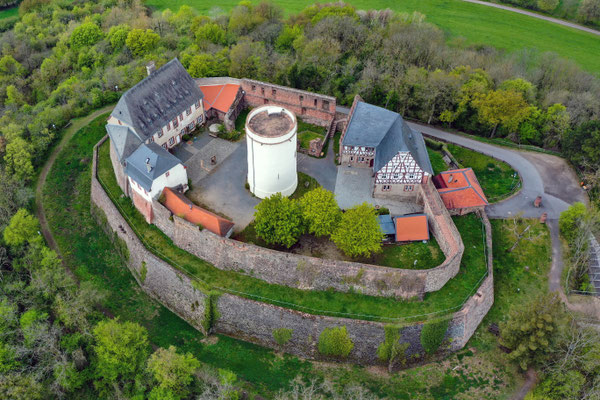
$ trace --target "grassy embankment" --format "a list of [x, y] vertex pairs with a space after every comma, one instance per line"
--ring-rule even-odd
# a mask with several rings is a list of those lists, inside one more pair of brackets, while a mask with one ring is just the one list
[[[405, 0], [401, 1], [387, 0], [350, 0], [347, 2], [360, 9], [390, 9], [401, 12], [410, 12], [417, 11], [426, 15], [428, 21], [440, 27], [447, 35], [448, 39], [460, 42], [463, 37], [467, 44], [488, 45], [509, 51], [513, 51], [526, 48], [557, 53], [559, 56], [573, 60], [586, 70], [597, 75], [600, 74], [600, 57], [597, 57], [600, 42], [596, 35], [513, 12], [465, 2], [460, 0]], [[153, 8], [178, 10], [181, 5], [189, 5], [207, 16], [211, 10], [220, 9], [226, 11], [238, 4], [239, 0], [222, 0], [217, 4], [208, 0], [146, 0], [146, 4]], [[288, 14], [297, 12], [315, 2], [311, 0], [275, 0]]]
[[[180, 351], [190, 351], [203, 362], [212, 366], [232, 370], [245, 380], [244, 387], [268, 397], [285, 385], [298, 374], [306, 379], [327, 377], [339, 384], [358, 382], [378, 395], [390, 398], [409, 399], [417, 395], [423, 399], [454, 398], [468, 395], [472, 398], [493, 399], [508, 398], [520, 381], [515, 368], [509, 364], [505, 355], [497, 349], [495, 339], [486, 330], [487, 324], [499, 321], [511, 306], [538, 292], [546, 290], [549, 252], [549, 238], [545, 227], [533, 222], [535, 228], [544, 234], [534, 242], [524, 242], [510, 255], [505, 250], [513, 244], [512, 234], [504, 228], [511, 222], [493, 220], [494, 240], [496, 302], [477, 333], [472, 348], [464, 350], [442, 362], [423, 365], [390, 375], [381, 370], [375, 371], [356, 366], [352, 367], [308, 363], [289, 356], [279, 356], [260, 347], [219, 335], [213, 340], [204, 341], [199, 332], [143, 293], [117, 254], [114, 246], [90, 214], [90, 159], [92, 146], [104, 135], [104, 115], [75, 135], [59, 155], [49, 175], [43, 191], [48, 220], [65, 261], [81, 281], [90, 281], [107, 292], [108, 297], [102, 305], [113, 314], [124, 320], [136, 321], [148, 328], [151, 341], [158, 346], [176, 345]], [[545, 258], [538, 254], [548, 254]]]

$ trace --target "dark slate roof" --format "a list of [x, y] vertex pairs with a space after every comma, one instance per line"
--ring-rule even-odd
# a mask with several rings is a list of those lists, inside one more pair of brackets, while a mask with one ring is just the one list
[[203, 98], [203, 95], [193, 79], [187, 72], [178, 59], [174, 58], [166, 64], [123, 94], [111, 115], [127, 124], [132, 126], [139, 135], [145, 139], [149, 137], [190, 106]]
[[142, 141], [133, 130], [126, 126], [113, 124], [108, 124], [106, 127], [107, 132], [115, 148], [119, 162], [121, 162], [131, 155], [139, 146], [142, 142]]
[[[149, 144], [143, 144], [126, 159], [125, 173], [146, 190], [151, 191], [153, 181], [177, 165], [181, 163], [179, 159], [160, 146], [153, 142]], [[150, 171], [148, 171], [146, 159], [151, 167]]]
[[377, 217], [380, 228], [384, 235], [395, 235], [396, 233], [395, 225], [390, 215], [388, 214], [386, 215], [380, 215]]
[[411, 129], [400, 115], [396, 113], [383, 108], [359, 101], [356, 106], [349, 122], [343, 141], [343, 145], [372, 147], [376, 149], [375, 153], [374, 170], [378, 171], [390, 161], [397, 153], [406, 151], [410, 152], [417, 163], [424, 171], [433, 175], [433, 171], [422, 134]]

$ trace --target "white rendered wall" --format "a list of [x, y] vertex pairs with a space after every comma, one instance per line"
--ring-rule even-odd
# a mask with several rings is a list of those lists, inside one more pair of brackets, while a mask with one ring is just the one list
[[187, 190], [188, 178], [186, 169], [182, 164], [178, 164], [168, 171], [169, 175], [168, 177], [166, 173], [160, 176], [153, 181], [152, 187], [150, 192], [145, 192], [143, 188], [139, 187], [135, 181], [129, 177], [131, 186], [141, 197], [150, 202], [159, 197], [165, 187], [174, 188], [181, 185]]
[[[261, 136], [251, 131], [246, 123], [246, 131], [248, 171], [248, 182], [251, 192], [256, 196], [263, 199], [279, 192], [285, 196], [290, 196], [296, 189], [298, 181], [297, 176], [297, 124], [295, 116], [290, 111], [284, 110], [293, 121], [291, 130], [281, 136], [273, 137], [267, 137]], [[253, 115], [269, 109], [282, 110], [281, 106], [265, 106], [254, 109], [248, 116], [247, 121], [250, 121]]]

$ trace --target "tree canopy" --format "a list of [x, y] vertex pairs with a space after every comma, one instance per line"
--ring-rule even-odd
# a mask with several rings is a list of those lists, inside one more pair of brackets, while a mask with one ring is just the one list
[[367, 257], [373, 253], [381, 251], [383, 235], [377, 220], [375, 209], [367, 203], [363, 203], [352, 208], [343, 213], [339, 226], [333, 234], [332, 239], [338, 247], [347, 255], [352, 257], [356, 257], [360, 256]]
[[262, 238], [269, 244], [279, 244], [289, 248], [297, 242], [301, 234], [304, 234], [305, 228], [301, 208], [297, 201], [288, 198], [281, 195], [281, 193], [277, 193], [263, 200], [256, 206], [255, 219], [255, 229], [258, 235]]

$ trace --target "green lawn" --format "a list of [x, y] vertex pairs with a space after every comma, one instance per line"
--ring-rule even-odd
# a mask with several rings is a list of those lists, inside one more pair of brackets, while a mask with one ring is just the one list
[[491, 203], [499, 201], [511, 195], [520, 188], [520, 180], [517, 173], [507, 164], [481, 153], [452, 144], [446, 144], [448, 149], [459, 163], [464, 167], [471, 167], [475, 173], [478, 180], [489, 202]]
[[447, 165], [444, 161], [442, 156], [439, 152], [434, 150], [429, 147], [427, 147], [427, 151], [432, 165], [434, 175], [437, 175], [442, 172], [448, 170], [448, 166]]
[[303, 131], [298, 134], [298, 139], [300, 142], [300, 147], [305, 149], [309, 149], [310, 145], [310, 141], [314, 139], [321, 139], [324, 137], [312, 131]]
[[18, 16], [18, 7], [15, 7], [11, 8], [0, 10], [0, 19], [8, 18], [11, 17]]
[[[512, 12], [466, 2], [459, 0], [350, 0], [349, 3], [360, 9], [382, 9], [389, 8], [395, 11], [411, 12], [417, 11], [426, 15], [428, 21], [437, 25], [447, 34], [449, 39], [464, 38], [468, 44], [484, 44], [511, 51], [526, 48], [532, 48], [543, 52], [551, 51], [576, 62], [585, 69], [598, 75], [600, 74], [600, 38], [592, 34]], [[146, 0], [147, 5], [160, 9], [169, 8], [176, 10], [182, 5], [187, 4], [204, 14], [210, 15], [219, 10], [227, 11], [240, 2], [236, 0], [224, 0], [216, 3], [206, 0]], [[313, 0], [274, 0], [288, 13], [295, 13], [312, 4]]]
[[431, 239], [427, 243], [417, 242], [399, 245], [394, 244], [384, 245], [381, 253], [374, 256], [374, 264], [395, 268], [412, 269], [429, 269], [437, 266], [444, 262], [445, 257], [438, 244], [435, 238], [431, 235]]
[[446, 314], [456, 310], [474, 291], [482, 278], [486, 273], [482, 225], [474, 215], [454, 218], [465, 243], [465, 250], [459, 274], [440, 291], [426, 294], [425, 301], [399, 301], [395, 299], [331, 291], [309, 291], [270, 284], [258, 279], [242, 275], [232, 271], [223, 271], [173, 245], [169, 238], [153, 225], [148, 225], [132, 204], [130, 199], [121, 197], [121, 192], [116, 182], [110, 161], [108, 141], [100, 148], [99, 163], [99, 177], [107, 186], [116, 202], [145, 243], [150, 243], [160, 249], [159, 256], [194, 277], [207, 289], [234, 290], [251, 298], [258, 296], [274, 304], [281, 302], [292, 303], [291, 308], [314, 313], [352, 317], [356, 314], [369, 315], [371, 320], [421, 320], [431, 317], [423, 315], [435, 312]]

